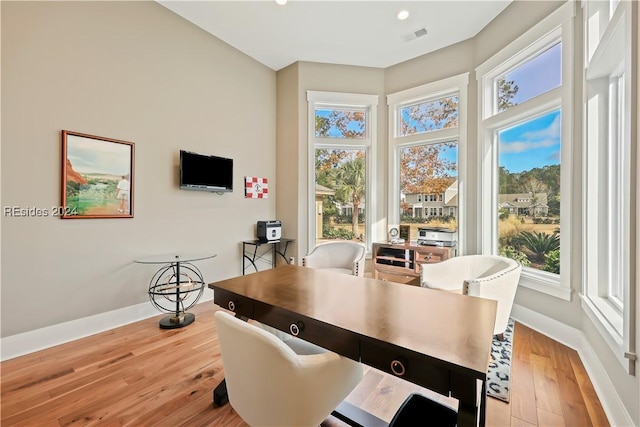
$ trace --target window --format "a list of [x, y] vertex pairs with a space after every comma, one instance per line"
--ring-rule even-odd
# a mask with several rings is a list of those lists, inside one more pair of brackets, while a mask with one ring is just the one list
[[629, 2], [587, 2], [585, 6], [584, 23], [586, 46], [585, 70], [584, 139], [583, 172], [584, 185], [583, 200], [584, 241], [583, 248], [583, 307], [622, 365], [631, 373], [634, 369], [635, 305], [629, 298], [636, 283], [632, 278], [634, 260], [630, 237], [633, 227], [632, 201], [634, 189], [631, 184], [637, 178], [631, 152], [633, 121], [631, 111], [637, 111], [637, 105], [633, 106], [630, 94], [636, 89], [628, 78], [639, 47], [633, 48], [630, 19], [631, 9]]
[[556, 43], [512, 70], [502, 75], [495, 79], [495, 83], [497, 91], [496, 102], [496, 112], [500, 112], [538, 96], [560, 86], [561, 82], [560, 64], [561, 62], [561, 43]]
[[399, 136], [404, 136], [424, 133], [436, 130], [458, 126], [458, 97], [455, 95], [433, 100], [421, 102], [400, 108]]
[[460, 173], [460, 152], [464, 150], [464, 138], [466, 134], [466, 120], [463, 115], [466, 110], [468, 75], [464, 74], [389, 95], [388, 100], [390, 115], [389, 136], [390, 154], [389, 159], [390, 181], [388, 223], [410, 225], [410, 240], [417, 240], [419, 227], [436, 226], [458, 231], [458, 241], [460, 247], [461, 199], [459, 192], [463, 178]]
[[560, 163], [561, 137], [560, 131], [561, 117], [561, 110], [554, 110], [540, 116], [529, 119], [514, 126], [497, 130], [498, 150], [498, 171], [499, 175], [498, 190], [498, 253], [510, 257], [518, 259], [524, 266], [557, 274], [560, 273], [559, 255], [560, 251], [560, 187], [561, 167]]
[[373, 166], [375, 162], [375, 141], [377, 96], [308, 91], [307, 95], [309, 104], [309, 183], [309, 251], [322, 242], [337, 239], [363, 241], [370, 247], [372, 215], [375, 210], [373, 197], [374, 191]]
[[482, 216], [480, 245], [483, 253], [497, 254], [519, 260], [523, 265], [521, 285], [568, 300], [571, 294], [570, 235], [571, 203], [567, 203], [571, 194], [571, 163], [572, 39], [573, 5], [568, 3], [558, 9], [548, 17], [476, 69], [478, 79], [480, 109], [479, 134], [481, 146], [481, 177], [480, 200]]
[[360, 109], [356, 110], [348, 109], [325, 109], [319, 108], [315, 110], [315, 134], [316, 138], [331, 138], [354, 139], [364, 139], [366, 136], [366, 110]]

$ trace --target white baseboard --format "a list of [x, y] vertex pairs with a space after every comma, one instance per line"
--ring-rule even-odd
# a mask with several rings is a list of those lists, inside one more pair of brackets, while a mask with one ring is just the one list
[[[62, 323], [27, 332], [6, 337], [0, 339], [0, 360], [3, 361], [65, 343], [151, 317], [162, 314], [148, 302], [139, 304]], [[206, 293], [200, 298], [200, 303], [213, 300], [213, 296]]]
[[623, 404], [605, 369], [591, 345], [582, 331], [522, 306], [514, 304], [511, 315], [515, 320], [577, 351], [592, 383], [609, 421], [612, 426], [634, 426], [633, 420]]

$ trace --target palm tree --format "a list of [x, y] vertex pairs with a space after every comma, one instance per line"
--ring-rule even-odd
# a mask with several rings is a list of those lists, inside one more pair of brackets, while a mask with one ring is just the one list
[[355, 157], [342, 165], [338, 171], [337, 178], [339, 185], [336, 189], [336, 199], [345, 202], [351, 202], [353, 207], [352, 218], [352, 230], [355, 236], [359, 236], [358, 223], [358, 210], [365, 197], [365, 187], [366, 183], [365, 178], [365, 165], [363, 157]]
[[524, 248], [533, 254], [534, 260], [540, 263], [544, 262], [546, 254], [552, 251], [560, 249], [560, 242], [559, 235], [555, 234], [550, 235], [542, 232], [532, 232], [524, 231], [513, 239], [514, 244]]

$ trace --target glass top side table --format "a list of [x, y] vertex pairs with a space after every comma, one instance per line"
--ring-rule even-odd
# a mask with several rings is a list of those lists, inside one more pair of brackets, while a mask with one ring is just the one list
[[151, 302], [160, 312], [171, 313], [160, 321], [160, 328], [167, 329], [172, 329], [184, 327], [192, 323], [195, 319], [195, 314], [186, 312], [195, 305], [200, 298], [205, 288], [204, 280], [201, 272], [192, 262], [214, 258], [217, 254], [205, 253], [185, 253], [181, 254], [166, 254], [149, 256], [133, 261], [142, 264], [164, 264], [155, 274], [150, 281], [148, 293]]

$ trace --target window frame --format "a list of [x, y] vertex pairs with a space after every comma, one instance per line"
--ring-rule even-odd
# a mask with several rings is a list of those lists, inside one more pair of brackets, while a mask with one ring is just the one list
[[[401, 201], [400, 182], [400, 158], [402, 149], [415, 146], [457, 141], [458, 173], [458, 213], [457, 217], [458, 227], [457, 235], [458, 241], [458, 253], [463, 255], [466, 251], [465, 242], [466, 225], [465, 204], [466, 180], [467, 130], [468, 92], [469, 72], [457, 75], [387, 95], [388, 117], [388, 163], [389, 179], [387, 211], [387, 224], [400, 224], [400, 212], [399, 205]], [[410, 135], [400, 136], [401, 109], [407, 106], [438, 99], [457, 94], [458, 98], [458, 127], [441, 129]]]
[[[478, 202], [480, 206], [479, 243], [482, 254], [496, 254], [498, 249], [498, 165], [497, 134], [498, 130], [513, 126], [557, 109], [561, 109], [561, 175], [560, 194], [566, 195], [566, 199], [560, 206], [561, 249], [560, 254], [561, 272], [559, 276], [545, 271], [524, 267], [519, 285], [568, 301], [571, 300], [572, 290], [571, 286], [572, 232], [571, 228], [572, 208], [572, 177], [574, 173], [572, 157], [572, 133], [573, 73], [573, 18], [575, 14], [575, 4], [570, 2], [558, 8], [549, 16], [476, 68], [479, 107], [478, 116], [479, 163], [480, 179], [478, 183]], [[497, 108], [497, 78], [505, 74], [559, 42], [562, 42], [561, 71], [561, 85], [501, 112]]]
[[[583, 268], [582, 307], [623, 368], [630, 374], [635, 374], [635, 352], [637, 307], [632, 297], [637, 290], [636, 236], [631, 235], [639, 220], [637, 206], [633, 206], [634, 183], [638, 183], [637, 158], [633, 158], [632, 142], [637, 134], [637, 123], [633, 123], [634, 113], [638, 111], [637, 101], [632, 103], [633, 91], [638, 89], [637, 80], [634, 87], [632, 76], [637, 75], [638, 65], [637, 43], [631, 36], [634, 17], [632, 4], [628, 2], [611, 3], [608, 16], [599, 15], [604, 11], [602, 5], [584, 2], [583, 33], [586, 41], [583, 79], [585, 98], [583, 108], [583, 183], [583, 243], [582, 258]], [[604, 266], [602, 260], [601, 243], [605, 245]], [[623, 295], [621, 299], [613, 296], [614, 291]], [[598, 207], [604, 203], [606, 214]], [[621, 286], [615, 289], [614, 280]], [[614, 233], [621, 238], [613, 240]]]
[[[316, 216], [315, 193], [315, 149], [326, 149], [363, 150], [366, 156], [365, 166], [366, 170], [365, 221], [365, 245], [369, 253], [371, 249], [371, 243], [375, 240], [373, 223], [376, 210], [375, 196], [376, 192], [377, 136], [377, 115], [378, 95], [317, 91], [307, 90], [308, 114], [308, 153], [307, 157], [308, 165], [307, 236], [307, 254], [316, 247], [315, 226]], [[343, 110], [348, 109], [365, 110], [365, 138], [333, 138], [316, 137], [315, 122], [315, 113], [317, 109], [330, 109]]]

